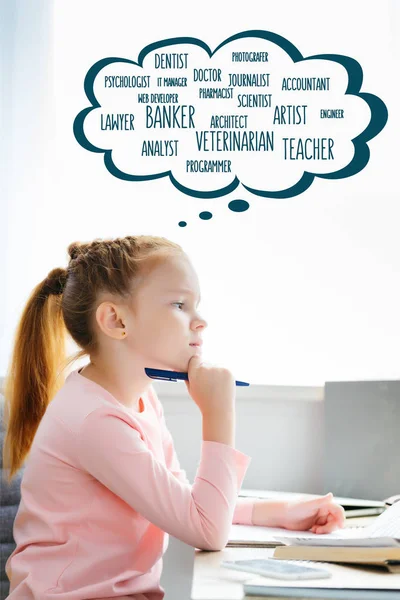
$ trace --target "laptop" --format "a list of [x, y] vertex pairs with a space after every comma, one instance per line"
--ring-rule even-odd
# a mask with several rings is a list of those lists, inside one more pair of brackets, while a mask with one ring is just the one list
[[366, 498], [379, 501], [400, 493], [400, 434], [400, 380], [382, 381], [326, 382], [325, 387], [324, 420], [325, 436], [325, 453], [323, 465], [324, 475], [324, 491], [332, 491], [333, 495], [356, 498]]

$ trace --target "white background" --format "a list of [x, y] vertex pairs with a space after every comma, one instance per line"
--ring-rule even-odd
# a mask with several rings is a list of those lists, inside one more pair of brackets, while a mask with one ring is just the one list
[[[67, 266], [67, 245], [76, 240], [139, 234], [163, 235], [181, 244], [193, 261], [200, 278], [202, 298], [201, 310], [209, 325], [205, 335], [204, 358], [231, 368], [237, 378], [255, 383], [293, 385], [322, 385], [325, 381], [347, 379], [393, 379], [399, 377], [400, 306], [399, 197], [397, 177], [399, 173], [398, 118], [399, 16], [398, 1], [276, 2], [247, 2], [243, 4], [171, 2], [167, 3], [97, 2], [54, 2], [49, 39], [39, 62], [29, 61], [29, 21], [17, 28], [16, 63], [19, 67], [12, 83], [13, 103], [9, 102], [11, 146], [5, 201], [1, 199], [5, 246], [5, 294], [2, 300], [1, 375], [5, 373], [11, 353], [12, 336], [31, 289], [55, 266]], [[152, 42], [178, 36], [196, 36], [213, 48], [231, 35], [249, 29], [264, 29], [280, 34], [293, 43], [304, 56], [331, 52], [351, 56], [361, 64], [364, 74], [362, 90], [378, 95], [388, 107], [389, 119], [383, 131], [368, 144], [372, 155], [366, 168], [354, 177], [335, 181], [315, 180], [311, 188], [296, 198], [277, 200], [254, 198], [240, 186], [233, 194], [214, 200], [198, 200], [179, 193], [167, 179], [140, 183], [124, 182], [112, 177], [103, 164], [103, 155], [88, 152], [78, 145], [71, 130], [75, 115], [88, 104], [82, 85], [87, 71], [100, 58], [114, 56], [136, 60], [141, 49]], [[232, 213], [227, 204], [234, 199], [245, 199], [251, 204], [247, 213]], [[200, 220], [198, 214], [207, 209], [215, 215], [208, 221]], [[177, 227], [180, 219], [188, 222], [187, 228]]]

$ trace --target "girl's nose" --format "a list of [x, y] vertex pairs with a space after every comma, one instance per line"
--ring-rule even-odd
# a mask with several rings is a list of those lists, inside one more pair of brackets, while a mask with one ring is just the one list
[[204, 318], [199, 317], [199, 318], [194, 320], [192, 323], [193, 328], [197, 330], [206, 328], [208, 325]]

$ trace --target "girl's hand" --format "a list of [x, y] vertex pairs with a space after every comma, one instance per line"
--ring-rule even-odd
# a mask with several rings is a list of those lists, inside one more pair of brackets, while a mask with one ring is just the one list
[[345, 513], [343, 507], [333, 502], [332, 497], [332, 492], [328, 494], [314, 499], [289, 501], [286, 505], [283, 527], [290, 530], [297, 530], [301, 531], [310, 530], [314, 533], [319, 534], [329, 533], [336, 529], [343, 527], [345, 522]]
[[203, 416], [218, 415], [224, 415], [235, 410], [235, 397], [236, 393], [235, 380], [232, 374], [228, 369], [214, 366], [208, 363], [204, 363], [200, 357], [196, 355], [192, 356], [188, 364], [188, 381], [184, 381], [191, 397], [199, 408]]

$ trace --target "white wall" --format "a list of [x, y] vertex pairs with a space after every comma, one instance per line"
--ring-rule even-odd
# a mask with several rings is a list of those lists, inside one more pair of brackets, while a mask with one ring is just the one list
[[[242, 487], [271, 490], [288, 491], [295, 491], [318, 494], [323, 493], [323, 453], [324, 449], [323, 426], [324, 413], [323, 388], [313, 387], [252, 386], [246, 389], [237, 388], [236, 403], [236, 448], [252, 458]], [[185, 469], [190, 482], [194, 481], [200, 457], [201, 441], [201, 416], [196, 406], [187, 395], [186, 387], [178, 383], [154, 382], [154, 386], [164, 407], [166, 422], [171, 432], [181, 465]]]
[[52, 73], [52, 38], [51, 31], [53, 4], [44, 0], [33, 3], [18, 0], [14, 2], [2, 1], [0, 5], [0, 54], [1, 58], [0, 93], [0, 274], [1, 281], [0, 308], [0, 374], [5, 375], [10, 357], [15, 328], [28, 296], [33, 288], [46, 274], [46, 255], [52, 254], [53, 245], [49, 239], [50, 231], [59, 231], [60, 225], [49, 213], [44, 218], [40, 209], [44, 202], [58, 203], [53, 187], [54, 175], [53, 157], [56, 151], [54, 144], [54, 111]]
[[[186, 248], [198, 270], [202, 288], [202, 311], [209, 324], [203, 353], [209, 360], [231, 367], [237, 378], [256, 383], [292, 385], [322, 385], [328, 379], [393, 379], [399, 376], [398, 342], [400, 333], [398, 276], [400, 272], [398, 166], [398, 111], [399, 3], [393, 0], [322, 3], [318, 1], [261, 3], [250, 0], [238, 10], [225, 3], [203, 2], [200, 10], [189, 9], [186, 2], [158, 3], [156, 19], [152, 3], [72, 1], [65, 3], [38, 3], [30, 12], [29, 3], [15, 2], [16, 10], [6, 12], [6, 25], [15, 26], [13, 40], [3, 40], [8, 60], [7, 78], [2, 81], [6, 95], [5, 117], [11, 137], [8, 187], [1, 201], [1, 220], [9, 235], [1, 256], [4, 286], [1, 329], [0, 373], [5, 374], [17, 321], [31, 289], [55, 266], [66, 265], [66, 247], [71, 241], [138, 233], [152, 233], [172, 238]], [[180, 193], [166, 180], [134, 184], [113, 178], [104, 167], [102, 157], [80, 148], [71, 132], [74, 117], [87, 103], [82, 84], [88, 68], [101, 57], [114, 55], [135, 58], [143, 47], [154, 41], [180, 35], [199, 37], [213, 47], [231, 34], [251, 28], [263, 28], [281, 34], [294, 43], [305, 56], [323, 52], [345, 54], [359, 60], [364, 72], [363, 90], [379, 95], [389, 108], [389, 121], [383, 131], [369, 143], [372, 156], [366, 168], [354, 177], [336, 181], [316, 180], [310, 189], [298, 197], [282, 201], [256, 199], [242, 188], [229, 196], [212, 201], [195, 200]], [[247, 213], [235, 214], [227, 209], [228, 201], [237, 198], [247, 199], [252, 207]], [[204, 222], [197, 217], [200, 210], [211, 210], [215, 218]], [[189, 226], [182, 230], [176, 224], [184, 217]]]

